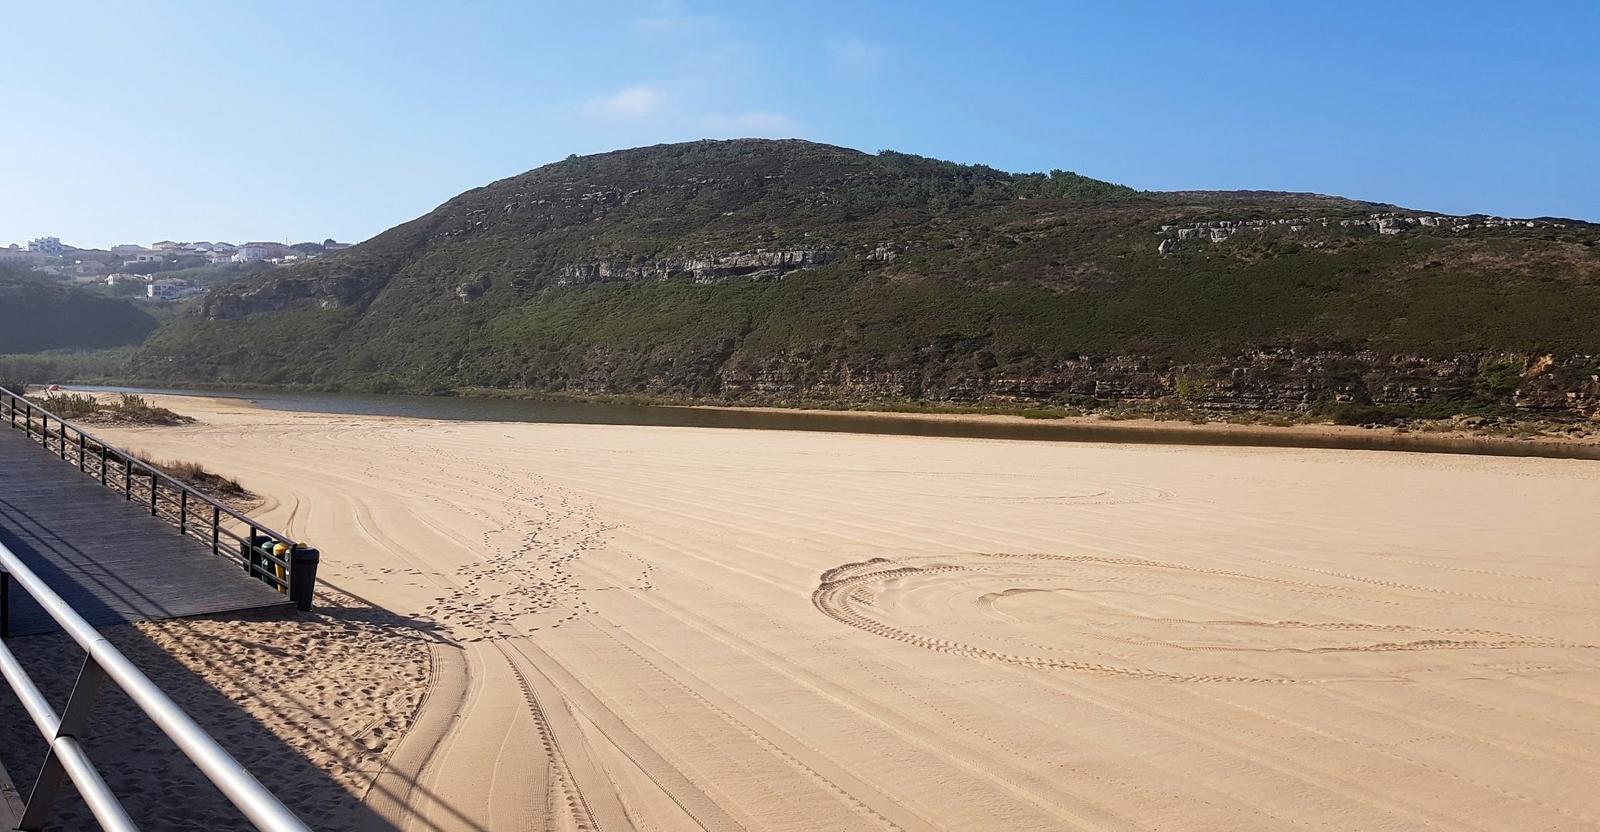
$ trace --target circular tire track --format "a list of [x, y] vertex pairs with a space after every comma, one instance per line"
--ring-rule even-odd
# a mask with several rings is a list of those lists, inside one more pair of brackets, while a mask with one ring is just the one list
[[[996, 553], [899, 562], [881, 558], [841, 565], [825, 572], [811, 598], [816, 608], [831, 618], [874, 635], [936, 652], [1035, 668], [1183, 682], [1295, 683], [1313, 681], [1293, 676], [1189, 672], [1052, 655], [1057, 646], [1016, 641], [1024, 651], [1000, 649], [960, 637], [931, 634], [895, 619], [894, 604], [881, 603], [884, 599], [921, 602], [924, 594], [940, 591], [959, 593], [968, 578], [991, 578], [1010, 582], [1090, 580], [1078, 573], [1101, 572], [1096, 580], [1153, 585], [1153, 578], [1235, 583], [1243, 588], [1223, 587], [1242, 598], [1276, 592], [1371, 602], [1348, 588], [1135, 558]], [[1417, 652], [1440, 650], [1534, 648], [1593, 648], [1556, 639], [1483, 629], [1396, 623], [1325, 622], [1234, 618], [1192, 619], [1121, 613], [1144, 624], [1199, 628], [1240, 628], [1262, 632], [1260, 642], [1235, 645], [1192, 644], [1141, 637], [1119, 637], [1097, 633], [1071, 633], [1078, 638], [1117, 641], [1147, 648], [1163, 648], [1191, 654], [1252, 652], [1294, 654]], [[1384, 634], [1391, 639], [1377, 642], [1288, 647], [1273, 642], [1270, 634], [1272, 633]], [[992, 592], [972, 591], [974, 606], [992, 611], [995, 599], [1020, 592], [1045, 591], [1011, 586]], [[1151, 595], [1171, 594], [1169, 587], [1149, 589]], [[1414, 632], [1418, 637], [1409, 641], [1391, 638]], [[946, 577], [953, 585], [940, 586]]]

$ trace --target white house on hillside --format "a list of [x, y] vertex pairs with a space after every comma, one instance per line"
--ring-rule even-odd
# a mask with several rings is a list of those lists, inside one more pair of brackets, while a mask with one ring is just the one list
[[157, 279], [150, 282], [146, 288], [146, 297], [152, 300], [173, 300], [195, 294], [200, 290], [185, 280], [179, 279]]
[[285, 244], [273, 242], [261, 242], [248, 242], [240, 246], [237, 253], [232, 258], [234, 262], [253, 262], [281, 257], [292, 253], [292, 249]]
[[29, 242], [28, 250], [49, 256], [58, 256], [63, 253], [64, 247], [58, 237], [39, 237]]

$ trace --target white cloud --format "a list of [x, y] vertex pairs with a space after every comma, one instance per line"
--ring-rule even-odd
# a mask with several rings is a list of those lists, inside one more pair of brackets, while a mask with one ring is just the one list
[[884, 47], [864, 41], [853, 36], [828, 43], [828, 51], [833, 64], [840, 69], [859, 74], [870, 74], [881, 68], [887, 56], [887, 51]]
[[765, 111], [749, 111], [733, 114], [712, 113], [703, 117], [702, 121], [709, 134], [733, 137], [787, 138], [799, 135], [800, 125], [795, 120], [781, 113]]
[[660, 89], [652, 85], [642, 84], [626, 87], [611, 94], [591, 99], [582, 105], [582, 114], [591, 117], [622, 119], [639, 119], [657, 115], [666, 107], [668, 96]]
[[720, 109], [713, 93], [702, 85], [687, 81], [639, 83], [627, 86], [613, 93], [591, 99], [580, 106], [581, 114], [591, 120], [607, 122], [629, 122], [675, 134], [726, 137], [790, 137], [800, 134], [800, 124], [781, 112], [759, 109], [728, 111]]
[[687, 32], [712, 29], [721, 25], [722, 20], [714, 15], [694, 13], [688, 10], [682, 3], [671, 0], [665, 0], [656, 4], [655, 13], [634, 17], [629, 21], [631, 28], [640, 33], [655, 35], [682, 34]]
[[659, 15], [633, 18], [630, 22], [631, 27], [638, 32], [650, 35], [676, 35], [713, 28], [719, 24], [719, 19], [708, 15]]
[[[635, 57], [641, 60], [657, 59], [655, 65], [672, 66], [672, 75], [638, 80], [578, 104], [578, 115], [613, 131], [626, 122], [630, 134], [667, 140], [688, 136], [742, 137], [791, 137], [801, 134], [799, 122], [763, 101], [772, 94], [764, 89], [763, 55], [727, 20], [698, 12], [674, 0], [663, 0], [640, 16], [622, 22], [641, 39]], [[852, 53], [859, 60], [870, 60], [871, 48], [858, 42]]]

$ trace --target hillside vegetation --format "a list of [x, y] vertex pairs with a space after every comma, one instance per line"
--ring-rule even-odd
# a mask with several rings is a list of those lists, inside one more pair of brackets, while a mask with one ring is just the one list
[[1499, 405], [1587, 412], [1600, 402], [1600, 251], [1596, 226], [1573, 222], [1423, 224], [1393, 206], [1316, 195], [1255, 192], [1144, 193], [1070, 173], [1014, 174], [890, 152], [873, 154], [805, 142], [744, 140], [679, 144], [575, 157], [473, 190], [343, 253], [224, 286], [152, 336], [136, 359], [136, 373], [149, 380], [436, 392], [468, 387], [678, 395], [754, 401], [1135, 399], [1183, 396], [1202, 406], [1306, 408], [1335, 404], [1402, 403], [1460, 409]]
[[156, 328], [157, 322], [153, 316], [126, 300], [109, 298], [92, 292], [55, 283], [26, 270], [0, 265], [0, 354], [71, 348], [98, 348], [137, 344]]

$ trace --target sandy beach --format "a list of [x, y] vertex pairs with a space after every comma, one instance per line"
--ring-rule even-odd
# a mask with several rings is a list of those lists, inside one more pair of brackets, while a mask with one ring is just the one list
[[[1584, 461], [1349, 451], [1028, 442], [693, 428], [467, 422], [266, 411], [238, 401], [167, 397], [159, 402], [201, 420], [181, 428], [101, 428], [107, 439], [163, 458], [197, 461], [267, 498], [256, 516], [321, 548], [328, 587], [386, 612], [363, 623], [391, 631], [370, 660], [392, 669], [385, 740], [372, 749], [317, 757], [369, 811], [361, 826], [407, 830], [531, 830], [1588, 829], [1600, 822], [1600, 569], [1600, 464]], [[283, 713], [285, 703], [242, 692], [236, 700], [256, 713]], [[332, 707], [312, 694], [300, 705], [312, 716]], [[172, 647], [203, 656], [212, 647], [194, 639]]]

